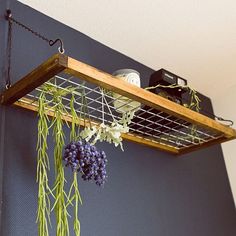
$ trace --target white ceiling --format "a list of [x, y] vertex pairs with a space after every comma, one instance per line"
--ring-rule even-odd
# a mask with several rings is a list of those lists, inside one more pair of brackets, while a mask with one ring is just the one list
[[143, 1], [133, 0], [104, 0], [100, 1], [78, 0], [52, 0], [48, 1], [38, 0], [20, 0], [24, 3], [66, 24], [115, 49], [133, 58], [154, 69], [165, 68], [187, 79], [190, 85], [198, 90], [215, 99], [223, 90], [227, 91], [227, 89], [235, 83], [236, 71], [236, 0], [147, 0]]

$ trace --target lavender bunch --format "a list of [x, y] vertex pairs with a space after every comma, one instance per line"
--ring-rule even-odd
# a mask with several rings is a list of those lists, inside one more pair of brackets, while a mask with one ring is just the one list
[[77, 141], [79, 142], [72, 142], [67, 145], [66, 145], [64, 154], [63, 159], [65, 161], [65, 165], [71, 168], [74, 173], [76, 171], [81, 173], [81, 176], [83, 180], [90, 181], [95, 181], [95, 183], [99, 186], [103, 186], [107, 180], [108, 175], [107, 177], [106, 167], [108, 160], [107, 160], [105, 152], [97, 150], [97, 148], [89, 143], [84, 143], [81, 141]]

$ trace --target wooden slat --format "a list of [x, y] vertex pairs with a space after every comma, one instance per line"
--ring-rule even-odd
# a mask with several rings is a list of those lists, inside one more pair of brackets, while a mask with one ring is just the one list
[[[122, 134], [122, 138], [123, 138], [126, 140], [141, 144], [147, 146], [153, 147], [158, 149], [164, 151], [174, 154], [178, 154], [178, 149], [162, 144], [157, 143], [150, 140], [144, 139], [144, 138], [132, 135], [133, 134], [125, 133], [127, 134]], [[26, 102], [18, 101], [13, 104], [17, 106], [26, 109], [37, 112], [38, 111], [38, 107], [36, 104], [32, 104], [33, 100], [24, 98], [24, 101], [26, 101]], [[79, 120], [79, 124], [83, 126], [89, 126], [89, 124], [90, 124], [88, 120]], [[63, 116], [63, 120], [67, 121], [68, 122], [72, 122], [72, 119], [70, 115], [66, 114], [64, 115]], [[54, 112], [50, 110], [47, 110], [47, 115], [53, 117], [54, 117]], [[91, 121], [92, 125], [94, 125], [98, 126], [100, 124], [97, 122]]]
[[132, 135], [134, 134], [127, 133], [126, 134], [122, 134], [122, 138], [126, 139], [126, 140], [141, 144], [142, 145], [143, 145], [159, 149], [159, 150], [163, 151], [177, 155], [179, 154], [179, 149], [166, 145], [158, 143], [155, 142], [144, 138], [145, 137], [137, 136]]
[[216, 144], [218, 144], [231, 140], [231, 139], [225, 137], [221, 137], [214, 140], [211, 140], [205, 143], [197, 145], [196, 147], [196, 145], [185, 148], [181, 148], [179, 152], [179, 156], [198, 150], [212, 146]]
[[0, 103], [4, 105], [8, 105], [12, 104], [36, 88], [40, 86], [51, 78], [65, 69], [67, 64], [67, 56], [62, 55], [60, 54], [56, 54], [45, 62], [35, 69], [30, 73], [18, 81], [12, 86], [7, 90], [4, 91], [1, 95], [0, 99]]
[[222, 133], [228, 138], [236, 137], [236, 131], [231, 128], [221, 124], [210, 118], [171, 101], [155, 94], [128, 83], [120, 79], [118, 79], [110, 75], [84, 63], [78, 61], [72, 58], [68, 58], [68, 68], [64, 71], [67, 73], [83, 79], [87, 81], [103, 87], [104, 88], [118, 93], [132, 99], [159, 110], [179, 118], [213, 131]]

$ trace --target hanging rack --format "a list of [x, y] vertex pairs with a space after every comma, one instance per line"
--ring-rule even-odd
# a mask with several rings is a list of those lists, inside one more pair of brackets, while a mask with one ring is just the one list
[[[182, 154], [234, 139], [236, 138], [236, 131], [232, 128], [224, 125], [208, 117], [175, 103], [160, 96], [143, 89], [130, 84], [107, 73], [77, 60], [62, 54], [56, 54], [43, 63], [27, 75], [21, 79], [0, 95], [1, 104], [6, 105], [14, 105], [34, 111], [38, 111], [38, 95], [41, 90], [41, 85], [48, 83], [58, 88], [65, 89], [70, 85], [74, 87], [84, 87], [88, 101], [88, 108], [93, 125], [98, 125], [103, 119], [103, 114], [106, 122], [111, 123], [112, 118], [109, 112], [105, 112], [100, 101], [102, 96], [100, 87], [110, 92], [105, 94], [109, 107], [113, 115], [117, 120], [121, 118], [121, 114], [116, 109], [113, 105], [114, 101], [113, 92], [120, 95], [116, 100], [124, 96], [128, 98], [123, 105], [132, 104], [130, 101], [135, 100], [143, 105], [135, 115], [133, 121], [130, 126], [130, 133], [124, 134], [122, 138], [138, 143], [154, 147], [175, 154]], [[193, 124], [196, 128], [199, 139], [195, 141], [190, 132]], [[53, 105], [48, 97], [48, 115], [53, 116], [54, 112], [51, 108]], [[79, 96], [75, 89], [76, 102], [78, 112], [80, 109]], [[65, 114], [64, 119], [71, 122], [71, 117]], [[82, 125], [88, 125], [88, 121], [80, 121]], [[68, 98], [64, 97], [64, 102], [69, 104]]]

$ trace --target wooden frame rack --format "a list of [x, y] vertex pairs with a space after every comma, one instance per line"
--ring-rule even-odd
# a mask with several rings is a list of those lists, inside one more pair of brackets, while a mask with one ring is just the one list
[[[132, 99], [142, 104], [141, 108], [135, 112], [135, 116], [131, 124], [129, 133], [123, 134], [123, 138], [138, 143], [147, 145], [153, 147], [175, 154], [182, 154], [223, 142], [231, 140], [236, 138], [236, 130], [222, 124], [210, 118], [141, 88], [132, 85], [120, 79], [115, 78], [109, 74], [62, 54], [56, 54], [42, 64], [1, 94], [0, 99], [1, 104], [5, 105], [9, 105], [13, 104], [36, 112], [38, 108], [37, 100], [41, 85], [45, 83], [50, 83], [57, 87], [64, 88], [69, 85], [78, 86], [84, 86], [87, 92], [86, 95], [89, 99], [89, 108], [94, 124], [101, 122], [101, 88], [114, 92], [129, 99], [130, 104]], [[114, 98], [111, 93], [106, 94], [108, 102], [107, 106], [113, 113], [112, 117], [119, 119], [121, 115], [114, 107]], [[111, 122], [111, 114], [106, 111], [106, 122]], [[54, 116], [54, 112], [49, 108], [47, 111], [50, 116]], [[65, 114], [64, 119], [70, 121], [71, 117]], [[195, 135], [191, 132], [195, 128]], [[77, 100], [79, 110], [79, 100]], [[79, 121], [85, 125], [84, 121]], [[127, 106], [127, 101], [124, 105]]]

